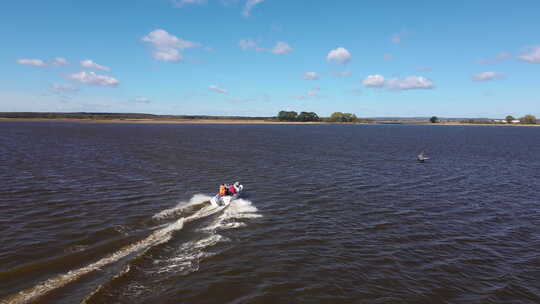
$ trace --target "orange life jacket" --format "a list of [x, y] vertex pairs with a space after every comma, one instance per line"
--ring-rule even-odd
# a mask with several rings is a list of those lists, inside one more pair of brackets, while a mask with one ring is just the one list
[[219, 195], [221, 196], [225, 196], [226, 194], [226, 189], [224, 185], [221, 185], [219, 189]]

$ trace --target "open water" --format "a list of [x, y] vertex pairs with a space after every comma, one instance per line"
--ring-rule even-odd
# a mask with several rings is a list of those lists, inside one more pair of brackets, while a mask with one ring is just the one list
[[[381, 125], [225, 125], [123, 124], [44, 122], [1, 122], [0, 127], [0, 303], [540, 303], [540, 128], [528, 127]], [[245, 196], [225, 208], [212, 207], [207, 201], [221, 183], [241, 182], [245, 185]], [[431, 158], [427, 163], [416, 163], [415, 156], [424, 149]]]

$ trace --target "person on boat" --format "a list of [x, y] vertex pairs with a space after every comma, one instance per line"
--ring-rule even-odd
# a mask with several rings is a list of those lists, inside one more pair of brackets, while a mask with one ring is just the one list
[[236, 185], [230, 185], [228, 188], [228, 190], [230, 194], [230, 195], [234, 195], [238, 192], [236, 187], [234, 186]]
[[227, 190], [224, 184], [221, 184], [219, 188], [219, 195], [221, 196], [225, 196], [227, 194]]

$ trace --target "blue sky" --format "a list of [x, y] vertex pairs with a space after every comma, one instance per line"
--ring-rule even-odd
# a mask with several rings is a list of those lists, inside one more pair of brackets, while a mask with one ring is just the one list
[[392, 116], [498, 117], [508, 115], [540, 114], [540, 1], [524, 0], [515, 2], [478, 0], [473, 1], [239, 0], [161, 0], [57, 1], [5, 1], [0, 11], [2, 46], [0, 50], [0, 111], [101, 112], [129, 112], [163, 114], [187, 114], [265, 116], [275, 115], [280, 110], [313, 111], [324, 117], [336, 111], [356, 113], [359, 117]]

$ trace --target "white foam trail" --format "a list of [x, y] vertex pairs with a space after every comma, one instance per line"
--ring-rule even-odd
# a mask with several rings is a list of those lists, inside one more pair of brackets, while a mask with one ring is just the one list
[[[224, 229], [230, 229], [247, 226], [245, 223], [233, 220], [238, 219], [253, 218], [262, 217], [257, 213], [257, 209], [250, 201], [242, 199], [235, 199], [227, 206], [222, 206], [216, 207], [210, 205], [201, 209], [199, 214], [207, 216], [225, 209], [223, 213], [208, 226], [200, 230], [206, 232], [210, 232], [209, 236], [201, 240], [188, 242], [182, 245], [178, 250], [178, 256], [165, 260], [161, 260], [154, 262], [159, 265], [164, 264], [155, 273], [174, 272], [190, 273], [198, 270], [200, 260], [214, 255], [219, 253], [212, 253], [206, 252], [206, 249], [220, 242], [228, 241], [229, 239], [215, 232]], [[187, 223], [190, 219], [185, 218]]]
[[258, 213], [258, 209], [253, 205], [251, 201], [242, 199], [237, 199], [230, 203], [229, 208], [225, 212], [225, 216], [228, 218], [238, 219], [247, 218], [259, 218], [263, 216]]
[[[211, 215], [224, 209], [227, 206], [221, 206], [217, 208], [211, 205], [202, 208], [194, 214], [188, 217], [179, 219], [163, 228], [155, 231], [150, 235], [144, 239], [133, 244], [126, 246], [94, 263], [88, 265], [84, 267], [51, 278], [31, 288], [24, 290], [5, 299], [0, 300], [1, 304], [28, 303], [35, 299], [40, 297], [53, 290], [64, 286], [69, 283], [74, 281], [87, 274], [109, 264], [116, 262], [125, 257], [135, 252], [166, 242], [171, 238], [172, 232], [183, 228], [184, 223], [190, 222], [199, 218]], [[208, 200], [208, 196], [200, 195], [195, 195], [188, 203], [188, 205], [201, 203]], [[168, 210], [177, 209], [176, 207]]]
[[201, 240], [188, 242], [181, 246], [179, 250], [182, 254], [176, 257], [163, 261], [155, 261], [155, 264], [166, 263], [166, 265], [158, 269], [155, 273], [174, 272], [176, 273], [181, 272], [193, 272], [198, 270], [200, 260], [213, 255], [204, 251], [205, 248], [212, 246], [222, 241], [226, 241], [229, 239], [217, 234], [215, 234]]
[[258, 214], [258, 209], [253, 205], [251, 201], [243, 199], [237, 199], [232, 201], [226, 210], [219, 217], [215, 223], [201, 230], [208, 231], [212, 231], [226, 229], [230, 229], [242, 227], [246, 226], [246, 224], [242, 222], [237, 222], [233, 220], [237, 219], [258, 218], [262, 217], [262, 215]]
[[156, 214], [151, 218], [155, 219], [160, 220], [168, 218], [176, 215], [184, 210], [189, 207], [193, 206], [198, 205], [205, 202], [210, 200], [211, 198], [210, 196], [203, 194], [195, 194], [190, 200], [186, 202], [184, 201], [179, 202], [175, 207], [168, 209], [162, 211]]
[[53, 290], [61, 287], [83, 276], [104, 266], [117, 261], [139, 250], [165, 242], [169, 240], [173, 231], [183, 229], [184, 219], [182, 218], [164, 228], [155, 231], [148, 237], [138, 242], [124, 247], [118, 251], [107, 256], [96, 262], [81, 268], [51, 278], [33, 287], [20, 292], [1, 301], [1, 303], [27, 303]]

